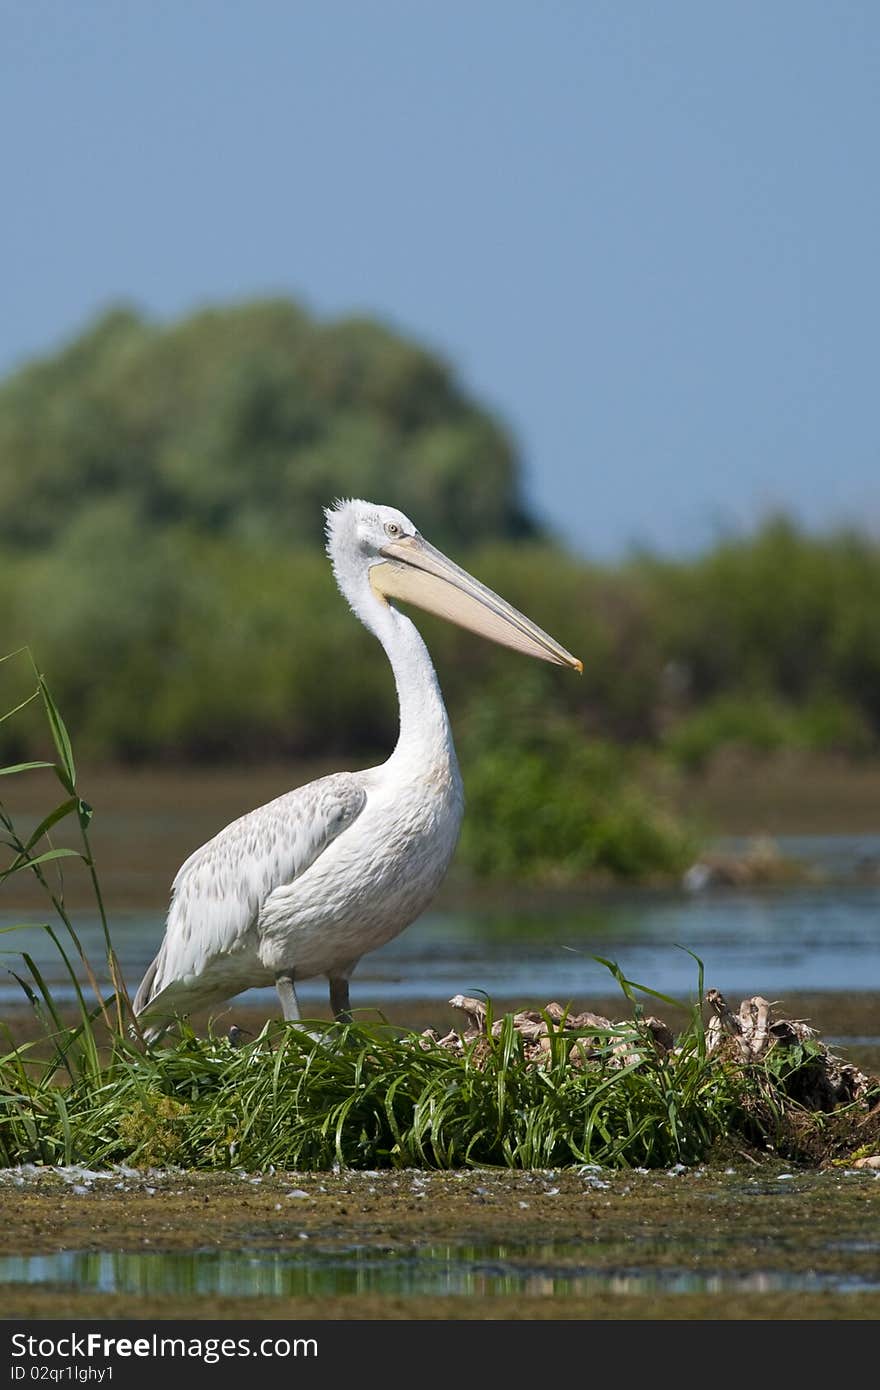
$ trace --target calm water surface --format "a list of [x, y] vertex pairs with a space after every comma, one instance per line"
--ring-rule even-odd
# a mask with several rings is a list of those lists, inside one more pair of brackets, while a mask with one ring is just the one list
[[[484, 990], [497, 997], [577, 999], [617, 989], [597, 955], [615, 961], [630, 979], [681, 998], [695, 993], [698, 969], [689, 951], [704, 961], [705, 982], [732, 996], [758, 992], [775, 997], [799, 991], [880, 991], [880, 883], [859, 883], [855, 877], [862, 866], [880, 861], [880, 836], [825, 837], [781, 841], [783, 851], [850, 878], [822, 886], [743, 890], [618, 894], [602, 900], [594, 895], [553, 899], [521, 911], [486, 907], [428, 913], [394, 941], [364, 959], [353, 981], [353, 1000], [365, 1004], [413, 999], [446, 1000], [454, 993]], [[114, 914], [112, 936], [128, 982], [134, 988], [162, 939], [163, 912], [142, 911]], [[15, 968], [22, 949], [33, 954], [61, 999], [73, 995], [51, 943], [37, 925], [1, 938], [8, 966]], [[77, 929], [92, 962], [101, 963], [103, 952], [99, 921], [88, 914], [77, 917]], [[20, 988], [9, 974], [0, 979], [0, 1002], [22, 1002]], [[320, 980], [302, 983], [301, 998], [326, 1002], [326, 983]], [[0, 915], [0, 928], [24, 920], [37, 924], [42, 919], [35, 913]], [[249, 1002], [275, 1005], [274, 990], [249, 992]]]

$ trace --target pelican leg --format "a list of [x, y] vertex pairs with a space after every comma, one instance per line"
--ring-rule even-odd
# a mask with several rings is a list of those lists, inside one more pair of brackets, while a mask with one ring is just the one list
[[276, 987], [285, 1021], [294, 1022], [299, 1021], [301, 1016], [294, 986], [294, 973], [290, 972], [276, 976]]
[[347, 977], [341, 976], [329, 976], [330, 1002], [335, 1021], [345, 1024], [352, 1023], [352, 1017], [350, 1009], [349, 982]]

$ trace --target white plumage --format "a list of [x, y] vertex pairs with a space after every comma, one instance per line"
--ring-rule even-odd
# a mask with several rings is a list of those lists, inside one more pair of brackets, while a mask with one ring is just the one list
[[362, 956], [394, 937], [419, 916], [436, 892], [454, 852], [464, 807], [461, 781], [447, 715], [429, 654], [413, 623], [387, 600], [399, 597], [528, 654], [580, 669], [580, 662], [534, 624], [428, 544], [399, 510], [350, 500], [327, 512], [328, 551], [338, 584], [356, 615], [382, 643], [394, 672], [400, 708], [400, 734], [393, 754], [383, 765], [360, 772], [332, 774], [286, 794], [231, 823], [183, 864], [174, 881], [164, 940], [137, 993], [133, 1006], [148, 1039], [158, 1037], [175, 1018], [227, 999], [248, 988], [276, 983], [285, 1019], [299, 1018], [294, 982], [324, 974], [329, 979], [331, 1004], [336, 1018], [349, 1018], [349, 977]]

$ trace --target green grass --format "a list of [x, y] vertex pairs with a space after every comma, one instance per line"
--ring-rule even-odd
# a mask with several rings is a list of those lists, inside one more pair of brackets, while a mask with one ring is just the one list
[[[456, 1168], [471, 1165], [541, 1168], [591, 1163], [609, 1166], [665, 1167], [676, 1162], [691, 1163], [745, 1146], [809, 1161], [841, 1117], [810, 1116], [793, 1100], [799, 1063], [743, 1066], [707, 1053], [699, 1003], [687, 1010], [675, 1053], [659, 1053], [644, 1022], [640, 996], [663, 998], [626, 980], [613, 963], [604, 961], [620, 985], [633, 1017], [582, 1046], [576, 1033], [551, 1030], [549, 1052], [539, 1065], [528, 1062], [510, 1014], [495, 1034], [478, 1038], [457, 1055], [415, 1034], [386, 1025], [268, 1024], [257, 1039], [235, 1048], [226, 1039], [198, 1037], [185, 1025], [171, 1044], [146, 1047], [137, 1032], [106, 919], [89, 837], [92, 810], [80, 794], [71, 739], [44, 679], [34, 666], [34, 688], [24, 703], [41, 707], [57, 759], [0, 767], [0, 777], [45, 776], [61, 789], [61, 798], [31, 833], [21, 834], [1, 801], [0, 822], [9, 855], [0, 883], [19, 873], [32, 873], [44, 889], [53, 919], [43, 924], [73, 985], [77, 1013], [65, 1019], [34, 959], [23, 953], [15, 974], [40, 1026], [37, 1039], [18, 1043], [6, 1029], [6, 1050], [0, 1057], [0, 1164], [173, 1165], [194, 1169], [323, 1169], [341, 1166]], [[64, 873], [72, 862], [89, 878], [104, 928], [106, 963], [113, 993], [103, 991], [64, 902]], [[74, 845], [55, 844], [61, 830], [73, 830]], [[845, 1128], [837, 1136], [838, 1149], [848, 1141]], [[701, 966], [695, 999], [703, 997]]]
[[[660, 1062], [635, 1025], [609, 1038], [599, 1058], [583, 1069], [568, 1060], [572, 1039], [559, 1037], [548, 1065], [527, 1066], [511, 1016], [505, 1017], [500, 1037], [470, 1045], [463, 1058], [391, 1027], [312, 1025], [309, 1030], [273, 1023], [250, 1045], [234, 1049], [226, 1040], [196, 1038], [188, 1029], [174, 1046], [143, 1053], [119, 1041], [103, 1066], [72, 1079], [53, 1076], [49, 1067], [32, 1081], [33, 1063], [3, 1058], [7, 1081], [17, 1075], [19, 1084], [9, 1090], [0, 1127], [0, 1156], [3, 1162], [174, 1165], [195, 1169], [326, 1169], [334, 1166], [456, 1168], [474, 1165], [539, 1168], [589, 1162], [613, 1166], [662, 1166], [701, 1159], [725, 1129], [735, 1097], [722, 1072], [700, 1060], [694, 1042], [673, 1066]], [[625, 1035], [638, 1046], [637, 1057], [620, 1067], [611, 1050]]]
[[[528, 1064], [511, 1015], [504, 1016], [498, 1037], [476, 1039], [461, 1056], [389, 1025], [268, 1024], [259, 1037], [241, 1048], [217, 1037], [198, 1038], [186, 1026], [172, 1045], [143, 1050], [134, 1042], [115, 1036], [107, 1048], [83, 1046], [89, 1030], [78, 1026], [47, 1033], [55, 1052], [40, 1058], [38, 1048], [12, 1050], [0, 1060], [3, 1094], [0, 1118], [0, 1163], [170, 1166], [196, 1170], [323, 1170], [338, 1167], [460, 1168], [474, 1165], [529, 1169], [596, 1163], [607, 1167], [664, 1167], [768, 1149], [795, 1161], [814, 1162], [829, 1117], [811, 1116], [790, 1099], [799, 1065], [743, 1068], [705, 1054], [696, 1013], [671, 1056], [658, 1055], [638, 1018], [616, 1027], [582, 1064], [572, 1034], [556, 1034], [546, 1063]], [[624, 1062], [613, 1050], [623, 1042], [628, 1050]]]

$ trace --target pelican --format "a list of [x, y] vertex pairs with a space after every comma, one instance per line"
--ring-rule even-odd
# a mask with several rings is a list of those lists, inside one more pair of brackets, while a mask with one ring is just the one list
[[363, 771], [334, 773], [293, 790], [232, 822], [186, 860], [174, 879], [164, 938], [137, 991], [133, 1009], [147, 1041], [158, 1039], [176, 1018], [229, 999], [247, 989], [275, 984], [285, 1021], [300, 1019], [296, 983], [322, 975], [328, 978], [331, 1009], [337, 1021], [351, 1021], [349, 979], [360, 959], [400, 933], [420, 915], [435, 895], [453, 856], [464, 808], [463, 789], [447, 714], [429, 653], [415, 625], [390, 600], [403, 600], [521, 653], [581, 671], [583, 664], [544, 631], [432, 546], [399, 509], [346, 499], [325, 510], [327, 550], [338, 587], [355, 614], [382, 645], [393, 670], [399, 703], [399, 738], [386, 762]]

